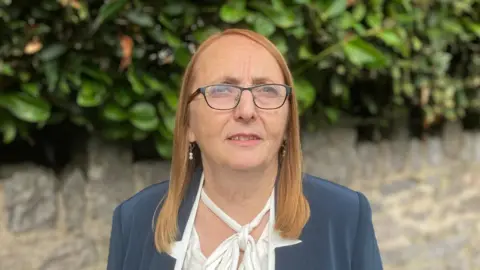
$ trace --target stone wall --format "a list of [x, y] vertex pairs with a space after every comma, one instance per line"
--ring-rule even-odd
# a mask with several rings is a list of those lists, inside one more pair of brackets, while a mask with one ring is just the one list
[[[327, 178], [365, 193], [371, 202], [376, 230], [386, 270], [407, 269], [480, 269], [480, 163], [480, 133], [464, 132], [454, 123], [446, 128], [442, 137], [428, 139], [421, 141], [402, 136], [406, 132], [398, 131], [395, 139], [379, 143], [357, 143], [355, 132], [349, 129], [335, 129], [313, 134], [304, 134], [303, 141], [306, 171], [318, 176]], [[75, 270], [84, 269], [105, 270], [112, 210], [118, 203], [148, 185], [168, 177], [169, 163], [146, 161], [132, 163], [132, 151], [91, 139], [84, 155], [79, 155], [60, 176], [47, 169], [33, 164], [21, 164], [0, 167], [0, 270], [39, 269], [43, 270], [64, 269]]]

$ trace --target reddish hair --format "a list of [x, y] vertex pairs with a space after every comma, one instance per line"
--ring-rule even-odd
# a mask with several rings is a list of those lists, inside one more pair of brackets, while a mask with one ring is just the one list
[[[193, 163], [188, 160], [189, 142], [187, 137], [188, 123], [188, 102], [192, 87], [195, 65], [200, 54], [211, 44], [223, 36], [230, 35], [239, 35], [249, 38], [262, 46], [274, 56], [282, 70], [284, 78], [286, 84], [293, 87], [293, 77], [283, 56], [272, 42], [263, 36], [253, 31], [242, 29], [229, 29], [211, 36], [201, 44], [191, 60], [185, 71], [176, 114], [176, 123], [174, 133], [173, 150], [171, 167], [169, 188], [158, 217], [155, 228], [155, 246], [159, 252], [170, 252], [170, 245], [175, 241], [178, 230], [177, 224], [179, 208], [184, 197], [192, 176], [194, 168], [200, 165], [200, 154], [197, 146]], [[276, 218], [275, 227], [284, 238], [298, 238], [310, 215], [310, 208], [302, 189], [302, 160], [297, 101], [293, 90], [289, 102], [290, 106], [286, 140], [286, 150], [285, 155], [281, 160], [278, 184], [278, 192], [276, 198]]]

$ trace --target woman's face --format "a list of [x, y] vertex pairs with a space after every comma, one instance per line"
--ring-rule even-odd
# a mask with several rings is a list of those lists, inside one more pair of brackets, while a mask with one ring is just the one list
[[[278, 160], [278, 151], [284, 139], [288, 116], [289, 104], [286, 100], [282, 107], [271, 110], [267, 110], [256, 107], [253, 98], [252, 92], [243, 90], [237, 107], [229, 110], [215, 110], [209, 106], [202, 95], [198, 95], [190, 104], [188, 137], [190, 142], [196, 142], [200, 147], [202, 154], [202, 162], [211, 165], [225, 166], [237, 170], [257, 169], [275, 165]], [[231, 35], [222, 37], [212, 43], [200, 54], [195, 67], [192, 94], [197, 88], [216, 84], [231, 84], [246, 87], [261, 84], [284, 84], [284, 79], [281, 68], [273, 56], [262, 46], [247, 38], [239, 35]], [[211, 92], [221, 101], [221, 95], [231, 90], [227, 88], [216, 88]], [[258, 90], [264, 94], [271, 93], [271, 88]]]

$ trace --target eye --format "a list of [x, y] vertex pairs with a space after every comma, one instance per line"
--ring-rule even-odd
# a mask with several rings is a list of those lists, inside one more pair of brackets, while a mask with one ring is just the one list
[[279, 88], [274, 85], [265, 85], [263, 86], [262, 86], [257, 89], [258, 93], [271, 96], [278, 95], [279, 93]]
[[229, 85], [213, 85], [206, 88], [206, 93], [208, 96], [219, 97], [224, 97], [229, 96], [236, 95], [238, 91], [239, 90], [234, 87]]

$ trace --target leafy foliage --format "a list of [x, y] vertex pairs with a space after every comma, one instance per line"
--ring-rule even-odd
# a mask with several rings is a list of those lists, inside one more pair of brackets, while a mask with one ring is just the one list
[[390, 1], [376, 0], [264, 0], [254, 1], [238, 0], [198, 2], [185, 0], [145, 1], [110, 0], [106, 1], [72, 0], [42, 0], [34, 5], [24, 0], [0, 0], [0, 33], [3, 38], [0, 48], [0, 128], [4, 143], [10, 143], [17, 138], [28, 139], [32, 130], [68, 120], [113, 140], [141, 141], [154, 137], [158, 153], [167, 159], [170, 155], [175, 112], [182, 73], [197, 45], [211, 34], [231, 26], [251, 28], [270, 38], [288, 59], [294, 74], [296, 91], [305, 127], [316, 128], [340, 121], [352, 120], [355, 125], [372, 119], [375, 125], [410, 114], [411, 110], [421, 110], [424, 128], [441, 119], [454, 120], [480, 108], [480, 0], [394, 0]]

